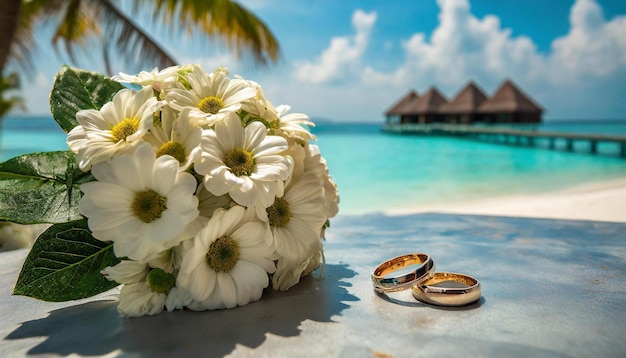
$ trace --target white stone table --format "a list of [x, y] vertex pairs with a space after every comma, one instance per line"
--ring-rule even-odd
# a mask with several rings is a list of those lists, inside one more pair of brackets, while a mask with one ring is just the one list
[[[33, 355], [54, 356], [195, 357], [230, 356], [303, 357], [366, 357], [473, 356], [540, 357], [545, 356], [626, 357], [626, 224], [436, 214], [393, 217], [374, 215], [336, 218], [328, 232], [326, 247], [327, 269], [323, 279], [309, 277], [287, 292], [266, 292], [262, 300], [236, 309], [196, 313], [181, 311], [134, 319], [121, 319], [109, 292], [90, 299], [66, 303], [50, 303], [10, 295], [27, 250], [0, 253], [0, 357]], [[406, 291], [385, 297], [374, 294], [369, 275], [378, 263], [394, 256], [413, 252], [426, 252], [434, 258], [437, 270], [467, 273], [479, 279], [483, 286], [483, 296], [478, 303], [459, 308], [440, 308], [419, 303]]]

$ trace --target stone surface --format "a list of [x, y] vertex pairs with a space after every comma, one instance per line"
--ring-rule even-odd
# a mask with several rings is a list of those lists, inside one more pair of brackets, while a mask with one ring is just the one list
[[[309, 277], [287, 292], [266, 292], [262, 300], [236, 309], [206, 312], [175, 312], [135, 319], [123, 319], [117, 314], [113, 290], [90, 299], [66, 303], [50, 303], [10, 295], [27, 250], [0, 253], [0, 357], [43, 354], [47, 356], [132, 356], [169, 357], [175, 354], [183, 356], [296, 356], [376, 357], [452, 356], [585, 356], [620, 357], [626, 354], [626, 224], [583, 221], [549, 220], [437, 214], [403, 216], [370, 215], [355, 217], [340, 217], [332, 221], [325, 244], [327, 264], [324, 278]], [[466, 273], [482, 281], [482, 297], [479, 302], [461, 308], [444, 308], [426, 305], [415, 301], [408, 290], [384, 296], [375, 294], [370, 283], [370, 272], [381, 262], [392, 257], [411, 252], [426, 252], [434, 259], [436, 270]]]

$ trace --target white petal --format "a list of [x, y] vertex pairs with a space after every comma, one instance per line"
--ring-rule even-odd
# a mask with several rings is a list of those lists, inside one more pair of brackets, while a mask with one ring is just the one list
[[223, 195], [227, 193], [231, 190], [231, 186], [227, 185], [222, 174], [222, 176], [215, 176], [213, 177], [205, 176], [204, 181], [205, 188], [214, 195], [219, 196]]
[[254, 154], [255, 158], [264, 156], [277, 154], [289, 148], [286, 140], [279, 136], [267, 136], [260, 144], [253, 149]]
[[139, 172], [140, 168], [137, 168], [136, 164], [132, 157], [127, 155], [122, 155], [117, 157], [112, 161], [110, 170], [115, 177], [117, 183], [122, 186], [137, 192], [145, 190], [146, 186], [145, 186], [143, 178], [146, 175]]
[[215, 272], [204, 262], [204, 267], [197, 269], [194, 273], [194, 277], [193, 284], [190, 290], [191, 293], [195, 299], [200, 301], [205, 300], [214, 293], [216, 286], [217, 280], [217, 276]]
[[260, 244], [264, 243], [264, 238], [261, 234], [265, 232], [266, 225], [258, 222], [249, 222], [242, 225], [235, 231], [231, 235], [232, 238], [237, 240], [242, 249], [245, 247], [255, 247]]
[[257, 196], [257, 190], [252, 190], [248, 192], [243, 192], [239, 190], [233, 189], [229, 191], [229, 194], [234, 201], [240, 205], [247, 207], [251, 207], [255, 204]]
[[263, 141], [266, 137], [266, 133], [267, 129], [262, 123], [258, 122], [253, 122], [248, 125], [245, 129], [245, 142], [244, 147], [248, 149], [256, 149]]
[[121, 207], [130, 207], [131, 204], [135, 197], [135, 192], [117, 184], [98, 181], [94, 182], [91, 182], [81, 185], [81, 190], [84, 194], [81, 200], [89, 200], [99, 207], [103, 208], [118, 209]]
[[234, 308], [237, 304], [237, 292], [232, 278], [229, 274], [223, 273], [217, 273], [217, 282], [218, 293], [221, 296], [223, 303], [226, 308]]
[[[82, 214], [88, 217], [88, 222], [89, 226], [92, 231], [107, 230], [113, 229], [127, 224], [129, 221], [134, 220], [127, 210], [111, 209], [105, 210], [101, 208], [96, 212], [90, 213], [86, 212], [85, 205], [80, 205], [79, 209]], [[88, 203], [81, 201], [81, 204]]]
[[[152, 170], [153, 184], [151, 187], [158, 193], [166, 196], [176, 181], [178, 173], [179, 162], [172, 157], [165, 155], [166, 156], [161, 156], [154, 161], [154, 166]], [[185, 173], [181, 173], [180, 176], [192, 176], [189, 174]]]
[[237, 115], [233, 114], [226, 117], [223, 122], [216, 123], [215, 128], [216, 137], [218, 141], [224, 149], [243, 148], [244, 145], [245, 133], [240, 121]]
[[117, 264], [118, 265], [108, 267], [102, 270], [102, 274], [109, 280], [111, 280], [121, 284], [128, 284], [142, 282], [147, 276], [149, 272], [146, 265], [135, 261], [128, 260], [124, 260]]

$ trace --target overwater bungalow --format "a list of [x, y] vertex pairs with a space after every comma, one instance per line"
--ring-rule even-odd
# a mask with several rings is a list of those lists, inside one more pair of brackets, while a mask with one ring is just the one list
[[470, 81], [462, 90], [455, 95], [451, 101], [441, 106], [439, 111], [445, 116], [445, 122], [450, 123], [471, 124], [477, 122], [483, 121], [483, 114], [478, 111], [481, 104], [487, 100], [487, 98], [482, 89], [477, 86], [474, 82]]
[[407, 110], [409, 103], [414, 101], [420, 96], [413, 89], [411, 91], [386, 111], [385, 114], [388, 123], [410, 123], [410, 112], [411, 111]]
[[478, 112], [483, 115], [483, 118], [486, 123], [540, 123], [543, 109], [539, 106], [518, 88], [511, 80], [507, 79], [499, 88], [492, 97], [484, 101], [478, 109]]
[[540, 123], [543, 109], [514, 84], [511, 80], [507, 79], [496, 91], [491, 97], [487, 97], [484, 92], [478, 85], [471, 81], [449, 101], [433, 86], [426, 93], [420, 96], [414, 91], [410, 92], [394, 105], [385, 113], [388, 124], [404, 124], [415, 123], [420, 124], [439, 123], [462, 124], [487, 123]]
[[383, 132], [393, 134], [435, 135], [461, 137], [505, 144], [536, 146], [543, 146], [550, 149], [563, 148], [568, 151], [576, 151], [576, 142], [587, 142], [590, 154], [600, 154], [599, 143], [617, 145], [620, 157], [626, 158], [626, 136], [600, 134], [560, 132], [549, 132], [538, 130], [536, 124], [541, 123], [542, 108], [507, 78], [491, 97], [487, 97], [481, 88], [471, 81], [449, 101], [433, 87], [420, 97], [413, 90], [387, 111], [387, 122], [382, 128]]
[[414, 98], [402, 108], [403, 113], [401, 123], [429, 123], [442, 122], [444, 118], [439, 109], [443, 104], [447, 103], [447, 99], [434, 87], [432, 87], [424, 94]]

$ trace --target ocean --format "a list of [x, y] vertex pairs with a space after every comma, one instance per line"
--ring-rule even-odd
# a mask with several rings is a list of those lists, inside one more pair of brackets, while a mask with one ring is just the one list
[[[339, 214], [346, 215], [371, 213], [426, 205], [456, 202], [516, 194], [539, 193], [563, 189], [586, 183], [626, 178], [626, 159], [619, 157], [617, 144], [599, 144], [599, 155], [589, 154], [585, 143], [577, 143], [573, 153], [557, 146], [556, 150], [529, 147], [497, 144], [458, 138], [383, 134], [381, 130], [382, 122], [371, 124], [320, 122], [312, 131], [318, 138], [317, 143], [328, 162], [330, 172], [338, 186], [341, 198]], [[0, 162], [25, 153], [66, 149], [65, 136], [51, 117], [5, 117], [0, 136]], [[593, 121], [585, 122], [546, 122], [538, 127], [539, 131], [589, 133], [626, 135], [626, 121], [618, 122]]]

